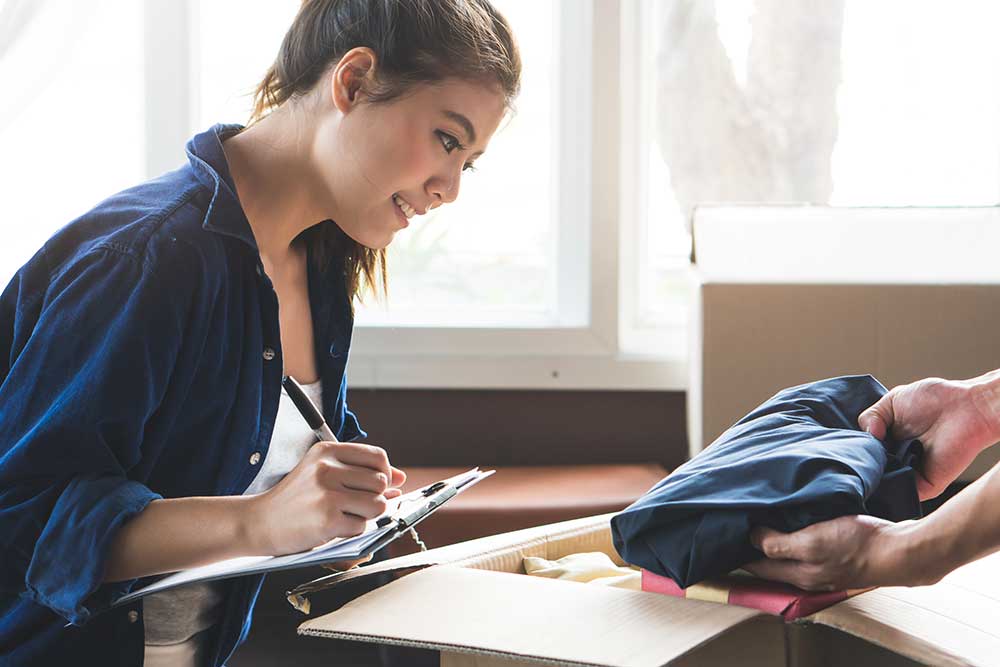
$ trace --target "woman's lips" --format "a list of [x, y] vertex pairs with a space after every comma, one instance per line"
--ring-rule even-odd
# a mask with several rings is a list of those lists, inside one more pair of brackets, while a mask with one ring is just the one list
[[397, 219], [400, 223], [402, 228], [407, 228], [410, 223], [401, 209], [393, 200], [390, 200], [390, 203], [395, 213]]

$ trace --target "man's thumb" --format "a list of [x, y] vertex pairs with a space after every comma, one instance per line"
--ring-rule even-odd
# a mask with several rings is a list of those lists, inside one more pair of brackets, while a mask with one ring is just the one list
[[877, 402], [866, 410], [859, 416], [858, 423], [860, 427], [880, 440], [884, 440], [893, 421], [892, 396], [891, 393], [885, 395]]

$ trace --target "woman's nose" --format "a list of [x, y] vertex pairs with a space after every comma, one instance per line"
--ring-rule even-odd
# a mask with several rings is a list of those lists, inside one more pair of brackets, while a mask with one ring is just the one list
[[460, 174], [448, 177], [439, 177], [434, 179], [429, 185], [429, 191], [434, 201], [432, 207], [440, 206], [441, 204], [454, 202], [458, 197], [460, 186]]

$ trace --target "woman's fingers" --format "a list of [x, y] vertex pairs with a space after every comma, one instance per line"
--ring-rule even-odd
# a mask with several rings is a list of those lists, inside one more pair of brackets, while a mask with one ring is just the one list
[[374, 445], [350, 443], [339, 443], [329, 453], [342, 463], [353, 466], [370, 469], [382, 475], [385, 480], [382, 491], [386, 488], [397, 488], [405, 484], [406, 474], [402, 470], [390, 465], [386, 451], [382, 448]]
[[341, 443], [334, 448], [333, 455], [341, 462], [349, 465], [368, 468], [383, 474], [388, 483], [392, 476], [387, 454], [383, 448], [372, 445], [351, 443]]
[[387, 502], [384, 496], [361, 491], [346, 491], [340, 494], [340, 501], [338, 508], [341, 512], [368, 519], [374, 519], [384, 514], [387, 508]]

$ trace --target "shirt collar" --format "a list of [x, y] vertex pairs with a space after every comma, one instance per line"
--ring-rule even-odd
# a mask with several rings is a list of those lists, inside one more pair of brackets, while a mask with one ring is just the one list
[[186, 151], [189, 161], [198, 180], [213, 192], [203, 224], [204, 229], [236, 238], [246, 243], [256, 250], [258, 249], [252, 230], [240, 203], [222, 145], [224, 140], [244, 129], [242, 125], [228, 124], [216, 124], [211, 128], [192, 137], [186, 145]]

